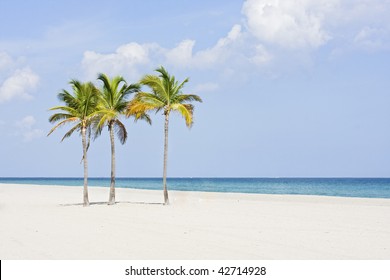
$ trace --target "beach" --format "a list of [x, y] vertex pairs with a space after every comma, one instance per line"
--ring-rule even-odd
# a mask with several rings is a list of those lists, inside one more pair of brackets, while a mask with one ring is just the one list
[[212, 259], [323, 260], [362, 259], [369, 260], [390, 259], [390, 199], [327, 197], [323, 196], [281, 195], [173, 191], [169, 192], [171, 205], [167, 206], [162, 205], [163, 196], [161, 191], [116, 188], [117, 205], [106, 206], [109, 192], [108, 188], [94, 187], [89, 188], [90, 207], [82, 207], [82, 187], [41, 186], [31, 185], [0, 184], [0, 260], [28, 259], [98, 259], [154, 259], [159, 260], [166, 259]]

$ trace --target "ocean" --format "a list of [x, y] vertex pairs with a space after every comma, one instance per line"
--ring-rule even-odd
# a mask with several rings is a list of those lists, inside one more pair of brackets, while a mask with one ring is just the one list
[[[247, 193], [272, 194], [311, 195], [349, 197], [376, 198], [390, 198], [390, 178], [167, 178], [168, 190], [193, 191]], [[44, 185], [83, 186], [83, 178], [0, 178], [0, 183], [25, 184]], [[162, 178], [116, 178], [116, 187], [121, 188], [128, 188], [158, 190], [162, 189]], [[89, 178], [89, 186], [109, 187], [110, 182], [110, 178]]]

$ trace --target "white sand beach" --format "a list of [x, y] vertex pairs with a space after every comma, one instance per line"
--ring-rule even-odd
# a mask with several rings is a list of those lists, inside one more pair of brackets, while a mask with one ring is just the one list
[[104, 204], [108, 197], [108, 188], [89, 187], [90, 202], [103, 202], [82, 208], [82, 187], [39, 186], [0, 184], [0, 259], [190, 259], [353, 259], [390, 259], [390, 199], [372, 199], [306, 196], [216, 193], [170, 191], [171, 206], [162, 206], [162, 191], [155, 191], [124, 189], [117, 188], [117, 205], [109, 206]]

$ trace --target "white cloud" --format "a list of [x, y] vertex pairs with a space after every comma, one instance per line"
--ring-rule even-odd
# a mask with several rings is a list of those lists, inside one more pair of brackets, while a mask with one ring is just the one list
[[43, 136], [43, 131], [34, 127], [36, 123], [36, 121], [34, 117], [30, 115], [25, 117], [21, 120], [16, 122], [16, 126], [18, 129], [18, 135], [20, 135], [23, 137], [23, 141], [25, 142], [29, 142], [35, 139], [39, 138]]
[[234, 25], [228, 34], [227, 37], [223, 38], [220, 39], [215, 47], [216, 48], [220, 48], [224, 47], [237, 40], [241, 35], [241, 25], [235, 24], [237, 25]]
[[[235, 24], [225, 36], [216, 40], [215, 44], [207, 48], [196, 50], [196, 40], [192, 38], [183, 40], [172, 48], [165, 48], [156, 43], [148, 44], [140, 44], [133, 42], [118, 47], [115, 52], [104, 54], [93, 51], [85, 51], [82, 64], [86, 78], [95, 80], [97, 72], [104, 72], [110, 75], [116, 75], [120, 74], [138, 79], [140, 75], [152, 67], [162, 64], [171, 67], [199, 70], [216, 67], [224, 67], [223, 76], [227, 68], [236, 73], [240, 72], [245, 73], [245, 69], [262, 68], [268, 67], [274, 71], [280, 71], [279, 65], [295, 67], [298, 63], [302, 66], [309, 65], [312, 57], [317, 50], [332, 40], [334, 49], [328, 53], [331, 58], [336, 53], [342, 53], [352, 45], [364, 49], [377, 50], [389, 45], [390, 23], [387, 15], [390, 9], [389, 0], [385, 4], [380, 0], [246, 0], [242, 7], [244, 25]], [[338, 50], [340, 45], [344, 49]], [[379, 28], [381, 24], [385, 25]]]
[[82, 65], [86, 79], [95, 79], [98, 72], [103, 72], [112, 75], [124, 75], [138, 78], [141, 67], [149, 66], [153, 59], [153, 66], [161, 64], [167, 64], [182, 68], [205, 68], [213, 66], [218, 63], [223, 62], [232, 54], [232, 46], [241, 36], [241, 25], [234, 25], [226, 37], [220, 38], [213, 47], [193, 53], [193, 48], [195, 44], [195, 40], [184, 40], [175, 47], [171, 49], [164, 48], [155, 43], [143, 45], [133, 42], [118, 47], [114, 53], [103, 54], [92, 51], [86, 51], [83, 56]]
[[271, 61], [272, 61], [273, 57], [273, 55], [262, 45], [260, 44], [255, 47], [255, 54], [251, 59], [256, 65], [261, 66], [265, 65]]
[[242, 11], [246, 18], [247, 25], [249, 30], [256, 38], [265, 43], [273, 44], [286, 49], [316, 48], [324, 44], [331, 38], [324, 28], [323, 24], [325, 16], [328, 11], [333, 9], [334, 5], [337, 1], [327, 0], [285, 0], [281, 1], [277, 0], [247, 0], [243, 6]]
[[82, 61], [82, 65], [87, 79], [92, 79], [96, 78], [97, 74], [101, 72], [106, 73], [109, 75], [122, 75], [125, 73], [126, 75], [135, 76], [137, 75], [137, 67], [141, 65], [146, 65], [149, 61], [149, 53], [150, 49], [154, 49], [156, 46], [152, 44], [150, 45], [143, 45], [134, 42], [118, 47], [115, 53], [107, 54], [102, 54], [92, 51], [86, 51]]
[[23, 67], [25, 68], [15, 70], [13, 74], [4, 80], [0, 85], [0, 103], [12, 100], [12, 99], [17, 98], [28, 100], [32, 98], [32, 95], [29, 93], [38, 87], [39, 80], [39, 76], [32, 71], [29, 67]]
[[241, 25], [234, 25], [231, 30], [226, 37], [219, 39], [216, 45], [212, 48], [197, 52], [194, 56], [194, 64], [198, 66], [198, 67], [214, 65], [216, 63], [221, 63], [226, 61], [232, 54], [234, 47], [234, 43], [238, 41], [241, 35]]
[[0, 52], [0, 73], [9, 69], [14, 65], [14, 62], [11, 56], [4, 52]]
[[364, 49], [373, 51], [382, 49], [390, 47], [389, 46], [389, 32], [382, 28], [363, 27], [354, 38], [354, 43], [359, 47], [364, 48]]
[[238, 41], [241, 35], [241, 25], [234, 25], [227, 35], [227, 36], [220, 39], [217, 42], [213, 47], [193, 53], [193, 48], [196, 42], [192, 40], [186, 40], [182, 41], [179, 45], [171, 50], [166, 51], [165, 55], [168, 63], [180, 67], [187, 67], [204, 68], [211, 67], [219, 63], [223, 63], [232, 53], [234, 43]]
[[36, 122], [35, 118], [32, 116], [27, 116], [22, 119], [23, 120], [17, 121], [17, 126], [21, 128], [26, 128], [30, 129]]
[[170, 50], [166, 51], [165, 55], [168, 62], [174, 65], [179, 66], [192, 66], [193, 62], [193, 48], [195, 44], [195, 40], [184, 40], [176, 47]]

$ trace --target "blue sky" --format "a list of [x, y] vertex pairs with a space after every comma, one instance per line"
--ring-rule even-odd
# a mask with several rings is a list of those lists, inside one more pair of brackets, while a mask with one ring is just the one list
[[[317, 0], [177, 1], [126, 1], [122, 0], [106, 1], [36, 1], [0, 0], [0, 176], [82, 176], [81, 153], [81, 139], [76, 135], [60, 144], [65, 127], [46, 138], [50, 128], [48, 108], [58, 105], [57, 93], [67, 88], [71, 78], [96, 81], [97, 72], [124, 76], [129, 83], [135, 82], [162, 64], [180, 80], [190, 76], [185, 92], [198, 94], [205, 102], [196, 105], [194, 126], [189, 131], [180, 115], [171, 115], [168, 176], [192, 177], [390, 177], [390, 165], [390, 0]], [[153, 126], [124, 119], [130, 137], [124, 147], [117, 143], [117, 175], [123, 177], [158, 177], [162, 175], [163, 137], [163, 115], [153, 115]], [[89, 175], [110, 176], [110, 157], [109, 136], [106, 132], [92, 144], [89, 154]]]

